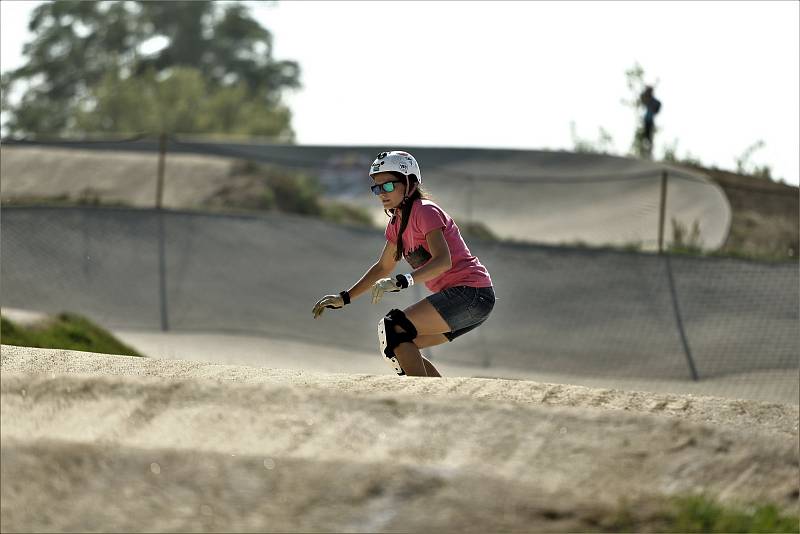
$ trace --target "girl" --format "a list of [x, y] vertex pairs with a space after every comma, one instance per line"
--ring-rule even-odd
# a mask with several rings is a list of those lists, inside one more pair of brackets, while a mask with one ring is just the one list
[[[378, 321], [378, 336], [381, 353], [399, 375], [441, 377], [432, 363], [421, 355], [420, 349], [451, 341], [481, 325], [488, 317], [494, 305], [495, 297], [489, 273], [467, 247], [454, 220], [436, 204], [428, 199], [421, 187], [422, 177], [416, 159], [405, 151], [381, 152], [370, 167], [370, 176], [375, 184], [370, 189], [380, 198], [385, 212], [391, 217], [385, 231], [386, 243], [379, 259], [354, 286], [338, 295], [327, 295], [318, 301], [312, 310], [315, 319], [321, 315], [325, 308], [340, 309], [371, 288], [373, 304], [379, 303], [385, 292], [398, 292], [422, 281], [433, 294], [404, 310], [394, 309]], [[415, 271], [389, 278], [402, 254]]]

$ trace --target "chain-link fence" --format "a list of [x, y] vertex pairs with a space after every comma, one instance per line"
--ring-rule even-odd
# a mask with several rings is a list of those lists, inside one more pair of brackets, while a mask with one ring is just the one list
[[[68, 310], [84, 314], [109, 327], [251, 333], [375, 352], [374, 323], [391, 307], [405, 307], [423, 294], [405, 291], [378, 309], [361, 298], [341, 313], [326, 314], [325, 321], [311, 321], [310, 308], [320, 295], [349, 287], [376, 258], [384, 242], [381, 230], [336, 225], [313, 218], [287, 214], [229, 215], [170, 210], [93, 207], [6, 207], [2, 211], [2, 305], [54, 312]], [[527, 369], [558, 375], [657, 380], [738, 380], [736, 395], [748, 387], [769, 387], [777, 378], [797, 384], [800, 348], [798, 328], [798, 271], [796, 263], [666, 255], [645, 252], [468, 239], [470, 248], [490, 270], [499, 300], [489, 321], [462, 341], [434, 348], [435, 358], [476, 366]], [[524, 208], [533, 195], [525, 188], [584, 188], [587, 183], [598, 186], [588, 194], [599, 205], [602, 188], [618, 182], [648, 197], [664, 185], [662, 169], [628, 169], [624, 179], [593, 182], [575, 176], [558, 186], [557, 177], [545, 181], [541, 168], [560, 168], [557, 160], [538, 159], [540, 174], [529, 183], [510, 175], [481, 180], [464, 173], [448, 187], [446, 174], [469, 159], [469, 152], [428, 150], [430, 173], [434, 194], [445, 191], [444, 209], [488, 221], [506, 211], [518, 229], [526, 233], [540, 213]], [[361, 190], [365, 177], [351, 173], [359, 158], [332, 165], [333, 148], [309, 147], [307, 159], [298, 158], [302, 147], [228, 146], [224, 149], [206, 144], [205, 151], [312, 170], [340, 190]], [[670, 211], [660, 217], [658, 194], [644, 205], [619, 207], [640, 215], [619, 215], [627, 225], [648, 225], [651, 243], [658, 241], [659, 218], [666, 224]], [[139, 142], [112, 146], [136, 146], [149, 156], [146, 165], [135, 159], [149, 188], [143, 206], [156, 204], [157, 143]], [[564, 205], [552, 209], [552, 217], [571, 218], [575, 214]], [[109, 175], [98, 168], [97, 189], [101, 194]], [[170, 197], [170, 159], [165, 168], [165, 200]], [[690, 175], [677, 181], [715, 190]], [[688, 203], [697, 213], [717, 209], [712, 200], [711, 207]], [[667, 198], [679, 201], [681, 193], [667, 189]], [[473, 163], [501, 156], [481, 154]], [[183, 187], [192, 186], [192, 176], [183, 176]], [[504, 208], [498, 201], [505, 195], [511, 196]], [[554, 203], [563, 192], [546, 195]], [[619, 157], [603, 165], [620, 165]], [[507, 150], [510, 160], [520, 156]]]

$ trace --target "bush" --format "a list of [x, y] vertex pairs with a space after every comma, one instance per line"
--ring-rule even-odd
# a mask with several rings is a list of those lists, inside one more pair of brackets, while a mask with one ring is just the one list
[[[318, 216], [322, 215], [323, 210], [319, 200], [320, 186], [316, 179], [310, 177], [301, 172], [268, 165], [263, 165], [251, 160], [238, 160], [232, 167], [230, 175], [232, 181], [241, 177], [250, 177], [261, 182], [262, 186], [258, 194], [245, 190], [241, 193], [250, 198], [244, 198], [241, 194], [231, 194], [224, 200], [224, 204], [237, 208], [241, 207], [248, 208], [256, 207], [268, 210], [272, 209], [284, 212]], [[253, 202], [253, 197], [259, 195], [257, 202]], [[225, 190], [228, 194], [237, 192]]]
[[371, 227], [375, 226], [369, 212], [363, 208], [339, 202], [323, 200], [321, 196], [322, 187], [317, 179], [299, 171], [259, 164], [251, 160], [240, 160], [235, 163], [231, 171], [231, 179], [250, 177], [261, 181], [262, 186], [259, 190], [257, 202], [252, 201], [253, 192], [242, 191], [239, 195], [234, 191], [225, 190], [226, 196], [222, 201], [227, 207], [271, 210], [319, 217], [337, 223]]
[[323, 205], [322, 218], [338, 224], [348, 224], [369, 227], [375, 227], [374, 221], [367, 210], [356, 206], [337, 202], [330, 202]]
[[459, 229], [464, 237], [490, 241], [500, 241], [499, 237], [495, 234], [482, 222], [474, 222], [469, 222], [463, 223], [458, 223]]
[[273, 172], [265, 180], [272, 193], [275, 208], [280, 211], [299, 214], [321, 216], [323, 211], [318, 197], [320, 186], [316, 180], [299, 173]]

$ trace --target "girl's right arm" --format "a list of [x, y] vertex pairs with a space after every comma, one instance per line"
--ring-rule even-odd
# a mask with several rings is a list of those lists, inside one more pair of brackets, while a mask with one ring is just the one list
[[372, 285], [380, 279], [389, 276], [394, 269], [397, 263], [395, 259], [396, 248], [396, 244], [387, 240], [381, 255], [377, 262], [370, 267], [370, 268], [362, 277], [348, 292], [351, 300], [353, 300], [363, 293], [371, 289]]

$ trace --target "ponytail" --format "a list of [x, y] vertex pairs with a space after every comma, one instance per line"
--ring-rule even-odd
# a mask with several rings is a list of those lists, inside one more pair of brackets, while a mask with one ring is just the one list
[[[413, 182], [417, 187], [410, 197], [406, 198], [400, 207], [401, 209], [401, 224], [398, 233], [396, 250], [394, 260], [398, 261], [402, 258], [404, 250], [403, 238], [403, 234], [409, 222], [411, 212], [413, 205], [416, 200], [425, 199], [429, 198], [425, 191], [422, 190], [421, 185], [416, 182], [416, 177], [412, 180], [409, 180], [409, 188]], [[386, 214], [391, 214], [393, 218], [389, 223], [393, 223], [397, 208], [395, 208]], [[398, 172], [392, 172], [392, 174], [401, 179], [405, 179], [404, 175]]]

